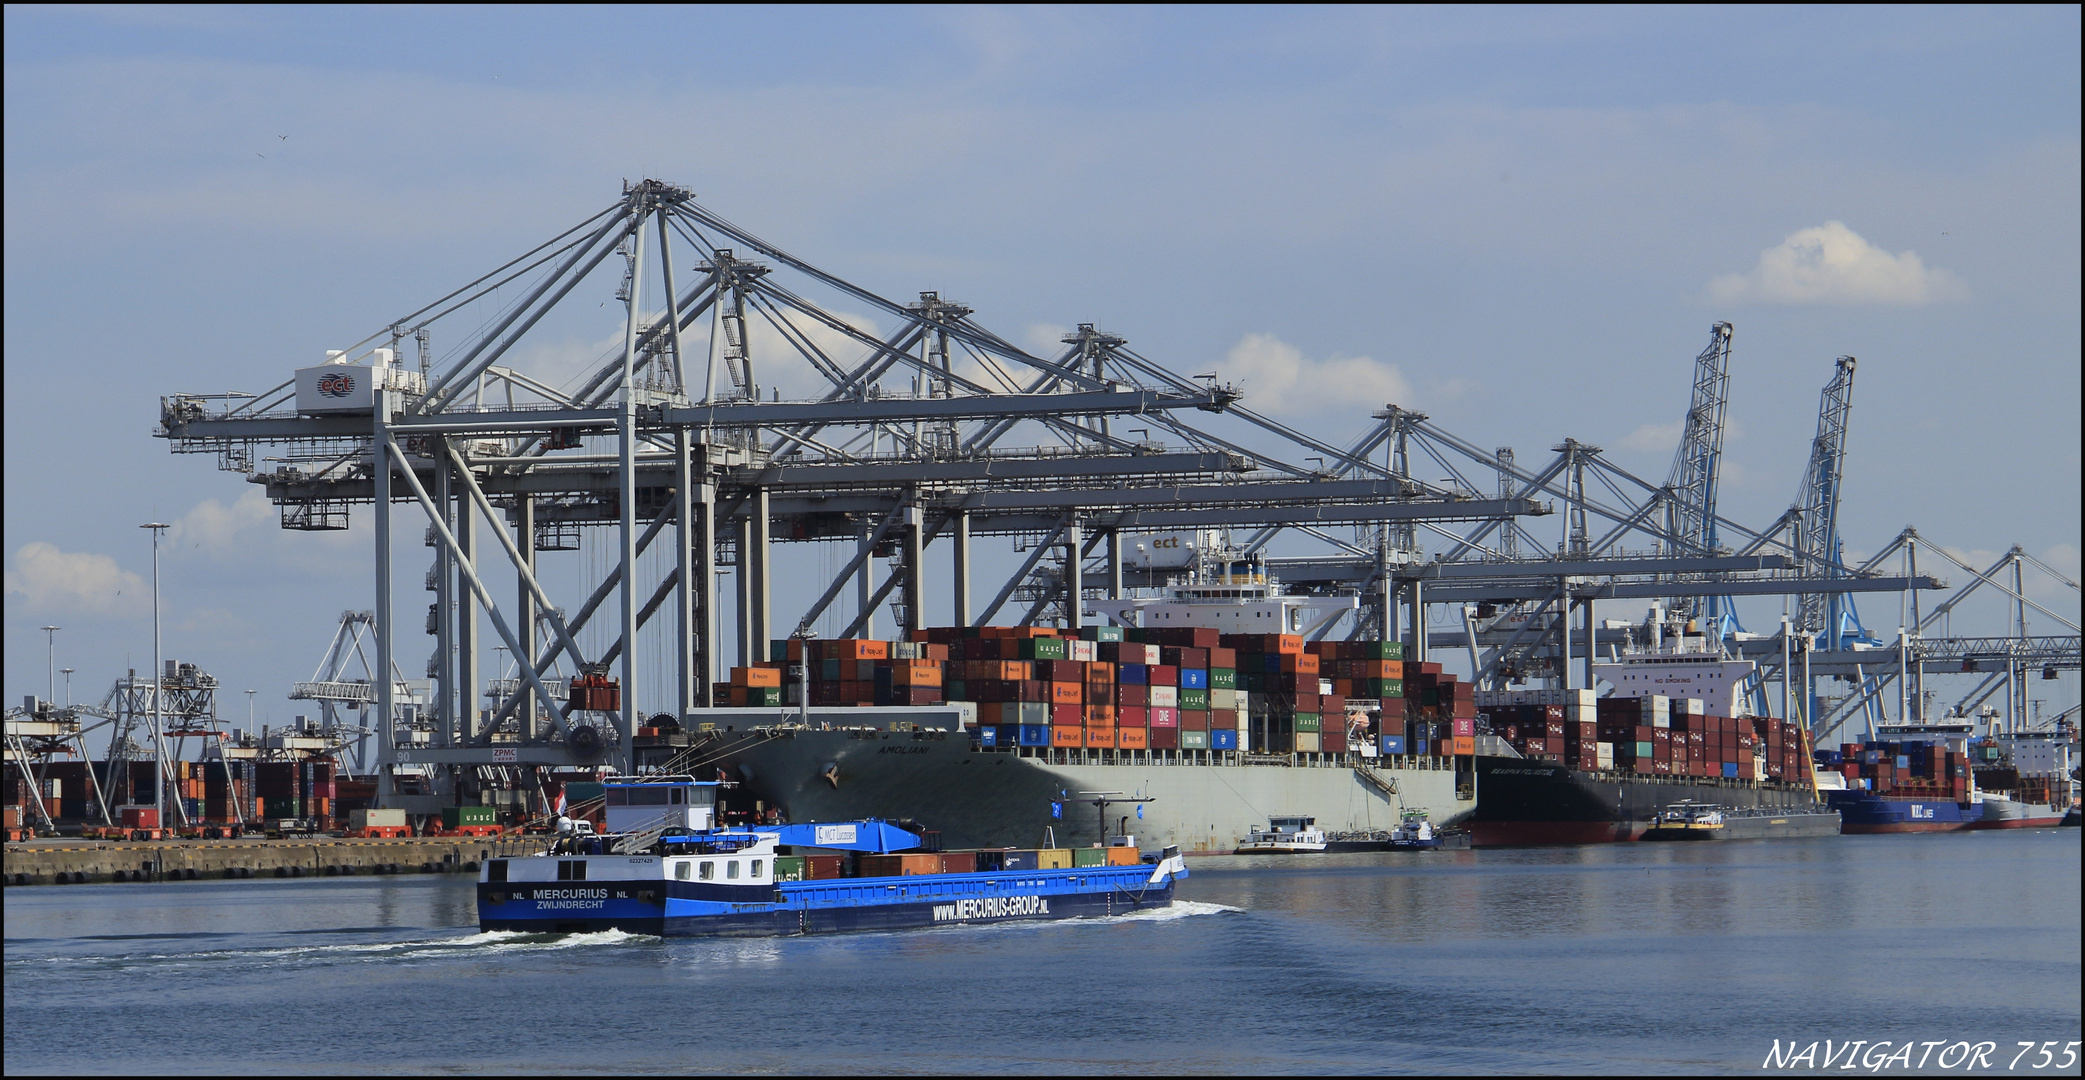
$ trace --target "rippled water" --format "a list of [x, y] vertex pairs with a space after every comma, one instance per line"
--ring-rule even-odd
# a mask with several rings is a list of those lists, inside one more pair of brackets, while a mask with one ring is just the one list
[[617, 933], [558, 936], [477, 933], [469, 883], [450, 878], [407, 878], [16, 888], [6, 891], [6, 1072], [556, 1071], [625, 1072], [1686, 1072], [1755, 1070], [1779, 1040], [1993, 1040], [2010, 1056], [2019, 1040], [2077, 1040], [2080, 1026], [2080, 846], [2078, 829], [1776, 842], [1196, 860], [1175, 909], [1109, 920], [995, 925], [813, 938], [674, 942]]

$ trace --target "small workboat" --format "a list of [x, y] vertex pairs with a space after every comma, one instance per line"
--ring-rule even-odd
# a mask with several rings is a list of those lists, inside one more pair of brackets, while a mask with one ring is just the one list
[[1721, 806], [1684, 801], [1671, 805], [1655, 816], [1640, 839], [1648, 841], [1673, 840], [1720, 840], [1726, 820]]
[[1320, 853], [1327, 849], [1327, 836], [1316, 827], [1315, 819], [1310, 817], [1274, 817], [1266, 828], [1254, 827], [1246, 840], [1234, 850], [1235, 854], [1285, 853]]
[[1387, 846], [1389, 850], [1429, 850], [1438, 848], [1441, 842], [1432, 827], [1426, 809], [1405, 809], [1399, 824], [1392, 832], [1391, 838]]

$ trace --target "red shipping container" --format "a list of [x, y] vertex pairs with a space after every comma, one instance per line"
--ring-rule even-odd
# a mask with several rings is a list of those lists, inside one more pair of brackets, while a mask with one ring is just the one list
[[1148, 687], [1144, 685], [1132, 684], [1119, 684], [1115, 689], [1117, 705], [1123, 707], [1136, 706], [1140, 707], [1148, 704]]
[[1205, 670], [1209, 667], [1209, 652], [1205, 649], [1190, 647], [1166, 647], [1161, 649], [1161, 665], [1177, 668]]
[[1177, 727], [1163, 727], [1153, 726], [1148, 731], [1148, 739], [1149, 749], [1160, 750], [1178, 749], [1179, 735]]
[[1149, 686], [1178, 686], [1178, 667], [1169, 665], [1153, 665], [1147, 668], [1147, 680]]
[[1159, 646], [1141, 643], [1119, 642], [1098, 642], [1097, 654], [1103, 659], [1117, 664], [1128, 663], [1151, 665], [1161, 663]]
[[1238, 730], [1240, 713], [1238, 710], [1212, 710], [1208, 713], [1211, 730]]
[[1323, 753], [1344, 753], [1348, 750], [1346, 734], [1343, 730], [1328, 728], [1321, 733], [1321, 747]]
[[1148, 708], [1141, 706], [1119, 706], [1116, 711], [1118, 727], [1134, 727], [1141, 728], [1149, 726]]
[[1237, 665], [1237, 653], [1235, 649], [1220, 647], [1208, 649], [1208, 666], [1212, 669], [1235, 669]]
[[1060, 704], [1050, 705], [1051, 724], [1061, 726], [1083, 726], [1085, 706], [1077, 704]]
[[1193, 710], [1183, 709], [1179, 711], [1179, 729], [1205, 731], [1209, 729], [1209, 712], [1205, 710]]

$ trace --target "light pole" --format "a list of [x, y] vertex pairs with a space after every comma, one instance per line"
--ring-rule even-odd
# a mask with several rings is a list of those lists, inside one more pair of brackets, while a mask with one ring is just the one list
[[163, 740], [163, 707], [162, 703], [164, 675], [162, 667], [158, 544], [162, 535], [170, 525], [154, 522], [139, 526], [152, 531], [153, 545], [153, 635], [154, 641], [153, 690], [153, 731], [155, 758], [153, 803], [156, 817], [162, 821], [165, 784], [165, 758]]
[[76, 669], [68, 667], [60, 670], [66, 678], [67, 691], [65, 704], [68, 709], [71, 705], [70, 684], [70, 676]]
[[41, 627], [47, 636], [48, 654], [47, 658], [48, 676], [46, 701], [55, 701], [55, 633], [63, 628], [52, 624]]

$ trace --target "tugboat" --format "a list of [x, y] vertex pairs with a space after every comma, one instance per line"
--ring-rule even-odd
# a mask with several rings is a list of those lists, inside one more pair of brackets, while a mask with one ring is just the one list
[[1235, 849], [1234, 854], [1292, 853], [1320, 853], [1326, 851], [1328, 842], [1325, 833], [1318, 829], [1313, 817], [1274, 817], [1265, 830], [1255, 825], [1246, 841]]
[[605, 783], [605, 830], [597, 835], [561, 820], [557, 839], [538, 855], [486, 860], [477, 887], [481, 930], [560, 933], [616, 931], [662, 936], [776, 936], [856, 930], [887, 930], [952, 924], [1107, 916], [1172, 905], [1176, 883], [1189, 874], [1175, 847], [1146, 863], [1134, 846], [921, 853], [922, 837], [882, 821], [713, 827], [718, 784], [685, 777], [625, 777]]
[[1673, 804], [1656, 816], [1640, 838], [1645, 841], [1690, 840], [1711, 840], [1720, 838], [1725, 827], [1725, 814], [1721, 806], [1695, 803], [1690, 800]]

